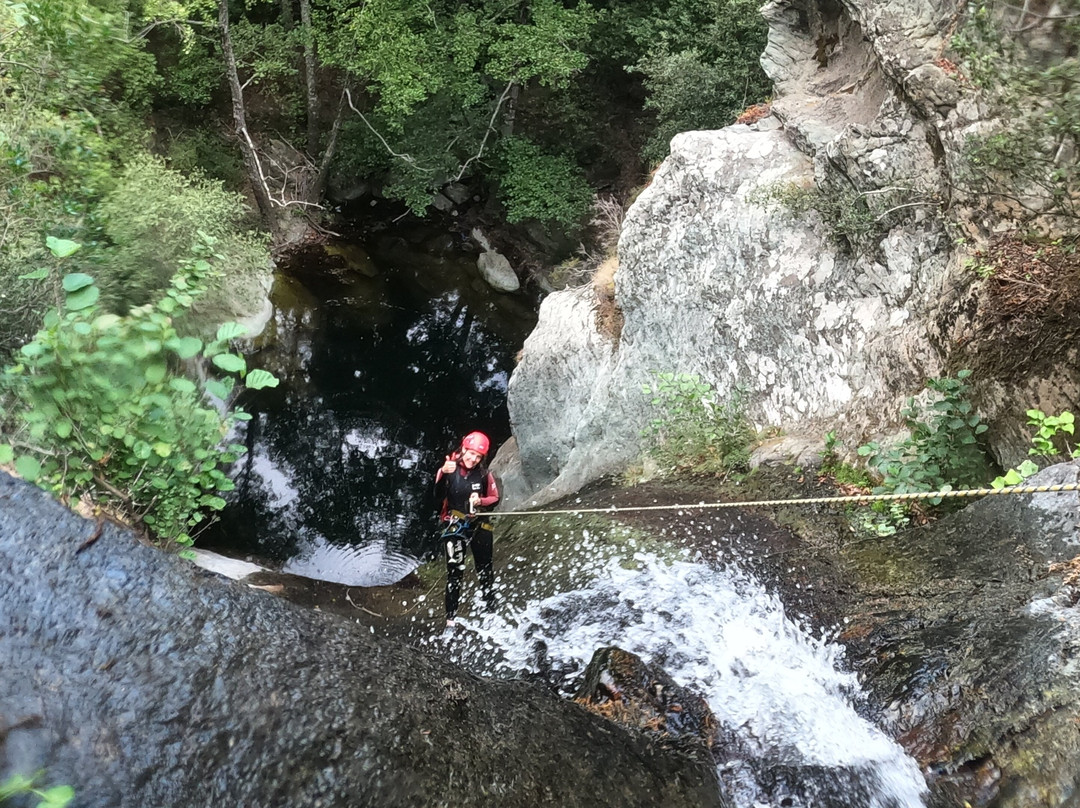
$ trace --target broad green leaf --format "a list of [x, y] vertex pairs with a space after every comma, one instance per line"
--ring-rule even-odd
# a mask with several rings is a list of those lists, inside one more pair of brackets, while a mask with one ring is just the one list
[[67, 785], [53, 786], [39, 794], [41, 801], [37, 803], [37, 808], [65, 808], [75, 798], [75, 792], [72, 786]]
[[46, 241], [46, 246], [55, 257], [60, 258], [68, 257], [81, 248], [81, 244], [70, 240], [57, 238], [52, 236], [47, 236]]
[[235, 354], [223, 353], [213, 357], [212, 362], [218, 367], [227, 372], [238, 373], [243, 373], [246, 368], [246, 362], [243, 357]]
[[212, 495], [205, 495], [199, 499], [199, 504], [203, 506], [208, 507], [214, 510], [221, 510], [226, 507], [227, 503], [223, 498]]
[[182, 393], [190, 393], [196, 391], [196, 386], [190, 379], [179, 377], [177, 377], [170, 380], [169, 385], [173, 390]]
[[224, 400], [228, 398], [230, 391], [229, 387], [221, 381], [213, 379], [205, 382], [205, 388], [208, 393], [216, 398]]
[[96, 303], [100, 295], [99, 289], [95, 286], [91, 285], [77, 291], [68, 295], [65, 301], [66, 308], [71, 311], [78, 311], [90, 307]]
[[41, 268], [18, 276], [18, 279], [23, 280], [39, 280], [48, 277], [49, 273], [48, 268]]
[[154, 453], [163, 458], [169, 457], [172, 453], [173, 448], [170, 444], [162, 442], [157, 442], [153, 444], [152, 449]]
[[54, 427], [56, 434], [63, 439], [70, 437], [73, 429], [73, 425], [70, 419], [64, 418], [58, 421], [57, 421]]
[[256, 369], [249, 372], [245, 379], [246, 386], [251, 389], [256, 389], [273, 388], [278, 386], [279, 382], [277, 378], [267, 371], [262, 369]]
[[1039, 471], [1039, 468], [1037, 464], [1030, 460], [1025, 460], [1018, 468], [1021, 475], [1026, 479]]
[[167, 373], [167, 366], [163, 363], [159, 362], [147, 366], [144, 372], [144, 376], [149, 384], [157, 384], [163, 381]]
[[84, 273], [72, 273], [64, 276], [62, 280], [62, 285], [65, 292], [71, 293], [92, 285], [94, 281], [92, 277]]
[[186, 359], [194, 357], [202, 350], [203, 344], [200, 339], [193, 337], [188, 337], [178, 338], [174, 337], [166, 342], [166, 347], [172, 350], [182, 359]]
[[25, 455], [21, 455], [14, 461], [15, 469], [18, 475], [25, 480], [32, 482], [36, 481], [41, 473], [41, 465], [38, 460], [31, 456]]
[[1008, 486], [1015, 486], [1022, 482], [1024, 478], [1016, 469], [1010, 469], [1004, 476], [1004, 483]]
[[106, 331], [116, 326], [121, 323], [121, 319], [118, 315], [107, 313], [99, 316], [94, 319], [92, 324], [95, 329], [101, 331]]
[[247, 328], [239, 323], [234, 322], [230, 322], [221, 325], [216, 334], [217, 341], [224, 341], [242, 336], [247, 333]]
[[0, 444], [0, 465], [6, 465], [11, 464], [14, 458], [14, 451], [12, 446], [8, 444]]
[[0, 784], [0, 799], [5, 800], [23, 793], [33, 788], [35, 783], [35, 778], [16, 773], [11, 775]]

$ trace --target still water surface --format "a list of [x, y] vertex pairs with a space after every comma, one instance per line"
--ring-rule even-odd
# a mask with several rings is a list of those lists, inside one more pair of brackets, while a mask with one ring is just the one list
[[443, 237], [425, 247], [429, 232], [399, 228], [364, 245], [340, 244], [301, 255], [277, 278], [272, 295], [273, 315], [264, 332], [247, 346], [249, 366], [267, 368], [280, 379], [279, 388], [247, 392], [240, 404], [254, 416], [235, 438], [249, 450], [233, 471], [238, 488], [220, 522], [200, 540], [200, 544], [252, 556], [290, 572], [354, 586], [396, 582], [433, 548], [431, 481], [438, 465], [460, 436], [475, 428], [489, 433], [496, 447], [510, 435], [504, 395], [514, 359], [536, 319], [534, 302], [522, 294], [506, 295], [495, 292], [480, 279], [474, 259]]

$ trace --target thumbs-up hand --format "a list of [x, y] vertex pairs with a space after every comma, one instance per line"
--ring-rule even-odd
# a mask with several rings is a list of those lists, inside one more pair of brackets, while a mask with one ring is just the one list
[[443, 465], [441, 470], [443, 474], [452, 474], [456, 469], [456, 463], [450, 456], [446, 456], [445, 461]]

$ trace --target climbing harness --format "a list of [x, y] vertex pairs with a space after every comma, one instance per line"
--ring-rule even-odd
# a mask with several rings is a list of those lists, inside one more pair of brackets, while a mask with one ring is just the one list
[[471, 542], [473, 531], [471, 522], [465, 515], [454, 511], [440, 534], [440, 541], [444, 542], [447, 556], [448, 564], [463, 565], [464, 561], [465, 548]]
[[999, 488], [956, 489], [898, 494], [867, 494], [819, 497], [744, 501], [704, 502], [669, 505], [621, 506], [521, 511], [504, 511], [485, 514], [486, 517], [526, 516], [593, 513], [611, 513], [636, 511], [683, 510], [697, 510], [788, 505], [859, 503], [883, 501], [914, 501], [935, 499], [962, 498], [1016, 494], [1032, 494], [1080, 491], [1080, 482], [1067, 484], [1030, 486], [1014, 486]]
[[[468, 515], [456, 510], [450, 510], [449, 518], [439, 535], [440, 541], [445, 543], [448, 563], [456, 565], [464, 565], [465, 548], [470, 544], [477, 529], [484, 529], [491, 530], [494, 526], [488, 521], [477, 521], [476, 517], [481, 515], [472, 510]], [[485, 518], [493, 514], [484, 514]]]

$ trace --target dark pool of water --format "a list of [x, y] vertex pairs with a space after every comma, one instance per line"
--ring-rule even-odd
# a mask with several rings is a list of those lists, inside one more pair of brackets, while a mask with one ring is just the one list
[[200, 538], [199, 545], [250, 556], [298, 574], [360, 586], [397, 581], [434, 548], [431, 485], [436, 468], [461, 435], [475, 428], [489, 433], [496, 447], [510, 435], [505, 393], [514, 358], [535, 322], [535, 302], [523, 294], [506, 295], [495, 292], [480, 279], [474, 260], [444, 237], [421, 230], [394, 229], [365, 245], [338, 244], [300, 256], [277, 278], [272, 296], [275, 311], [265, 331], [247, 346], [249, 366], [267, 368], [281, 380], [278, 389], [246, 392], [240, 404], [254, 417], [236, 438], [249, 449], [233, 471], [238, 488], [219, 522]]

